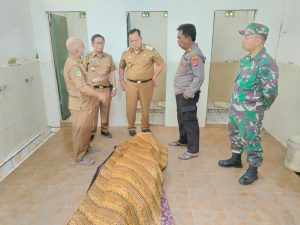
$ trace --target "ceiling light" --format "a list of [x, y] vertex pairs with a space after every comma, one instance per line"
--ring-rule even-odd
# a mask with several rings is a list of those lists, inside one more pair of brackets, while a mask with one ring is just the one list
[[225, 17], [234, 17], [235, 16], [235, 12], [232, 10], [226, 10], [225, 13]]
[[150, 17], [150, 12], [146, 11], [145, 11], [144, 12], [143, 11], [141, 15], [143, 16], [141, 17]]

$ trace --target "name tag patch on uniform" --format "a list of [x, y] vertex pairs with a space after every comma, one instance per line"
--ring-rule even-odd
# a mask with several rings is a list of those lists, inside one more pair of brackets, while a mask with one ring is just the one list
[[192, 66], [198, 66], [199, 57], [197, 56], [193, 56], [191, 60], [192, 64]]
[[79, 70], [78, 71], [77, 70], [75, 74], [78, 78], [79, 77], [82, 75], [80, 70]]

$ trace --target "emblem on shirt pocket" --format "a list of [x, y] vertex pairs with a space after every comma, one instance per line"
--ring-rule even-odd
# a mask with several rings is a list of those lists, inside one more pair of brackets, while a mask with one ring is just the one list
[[80, 70], [79, 70], [78, 71], [77, 70], [75, 74], [78, 78], [79, 77], [82, 75]]

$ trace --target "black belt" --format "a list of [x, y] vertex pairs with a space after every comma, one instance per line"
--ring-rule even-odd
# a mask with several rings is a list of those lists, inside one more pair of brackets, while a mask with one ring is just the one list
[[132, 80], [127, 78], [128, 81], [135, 83], [146, 83], [152, 80], [153, 79], [143, 80]]
[[107, 86], [101, 85], [96, 85], [92, 87], [101, 89], [105, 88], [110, 88], [113, 86], [111, 85]]

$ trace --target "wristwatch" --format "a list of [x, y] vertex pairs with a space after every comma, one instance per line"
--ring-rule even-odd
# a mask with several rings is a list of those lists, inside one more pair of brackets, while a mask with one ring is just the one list
[[112, 90], [117, 90], [117, 88], [115, 87], [113, 87]]

